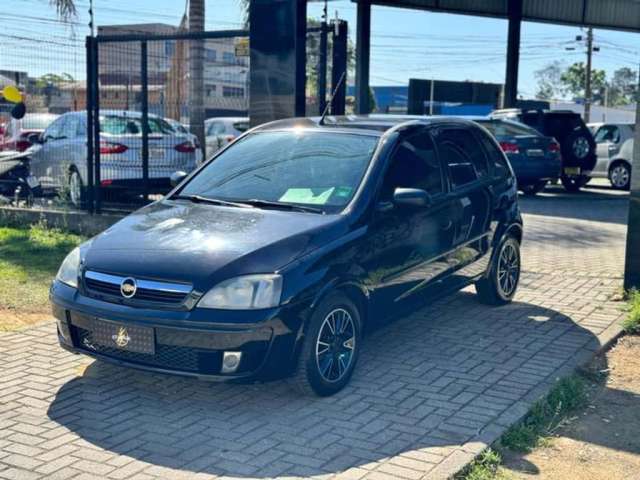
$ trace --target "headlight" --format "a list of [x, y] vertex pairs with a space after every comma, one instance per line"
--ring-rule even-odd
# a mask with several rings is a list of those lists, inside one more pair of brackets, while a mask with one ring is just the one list
[[57, 280], [70, 286], [76, 288], [78, 287], [78, 281], [80, 262], [80, 248], [76, 246], [67, 256], [62, 263], [57, 273], [56, 278]]
[[241, 310], [239, 309], [262, 309], [274, 307], [279, 305], [282, 291], [282, 276], [274, 274], [262, 274], [260, 275], [250, 275], [233, 278], [222, 282], [214, 287], [205, 294], [199, 302], [198, 306], [204, 308]]

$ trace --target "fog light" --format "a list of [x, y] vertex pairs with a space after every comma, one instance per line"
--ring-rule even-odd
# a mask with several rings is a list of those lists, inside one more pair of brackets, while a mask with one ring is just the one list
[[71, 344], [71, 333], [68, 325], [66, 322], [56, 318], [57, 322], [58, 331], [64, 342], [68, 344]]
[[223, 357], [221, 373], [234, 373], [239, 367], [242, 355], [242, 352], [225, 351]]

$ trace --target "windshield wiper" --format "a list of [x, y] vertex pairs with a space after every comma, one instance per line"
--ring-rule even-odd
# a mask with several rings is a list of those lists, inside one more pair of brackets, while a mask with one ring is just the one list
[[242, 200], [242, 202], [251, 206], [296, 211], [307, 212], [321, 214], [325, 214], [325, 211], [321, 209], [313, 207], [295, 204], [292, 204], [274, 201], [265, 200], [257, 199], [250, 199], [246, 200]]
[[221, 199], [206, 197], [199, 195], [175, 195], [171, 197], [171, 199], [180, 200], [186, 200], [190, 201], [194, 203], [205, 203], [217, 205], [227, 206], [241, 208], [253, 208], [253, 206], [247, 203], [241, 203], [223, 200]]

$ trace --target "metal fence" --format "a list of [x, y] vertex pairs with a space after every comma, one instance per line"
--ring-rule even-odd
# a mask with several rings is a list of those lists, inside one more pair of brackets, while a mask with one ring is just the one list
[[179, 32], [161, 35], [140, 33], [102, 32], [97, 38], [87, 38], [87, 75], [89, 82], [87, 120], [87, 167], [79, 173], [86, 196], [83, 200], [89, 210], [100, 211], [105, 201], [109, 207], [135, 204], [137, 199], [146, 200], [149, 195], [166, 193], [170, 188], [170, 175], [177, 171], [191, 172], [201, 161], [247, 128], [249, 65], [247, 32], [234, 30], [196, 33]]

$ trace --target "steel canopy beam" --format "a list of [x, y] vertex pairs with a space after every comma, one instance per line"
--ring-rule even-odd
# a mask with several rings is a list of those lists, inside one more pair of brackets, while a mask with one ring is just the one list
[[504, 97], [503, 108], [510, 108], [516, 107], [517, 101], [518, 77], [520, 50], [521, 24], [522, 22], [522, 0], [508, 0], [508, 33], [507, 52]]
[[371, 37], [371, 4], [369, 0], [362, 0], [358, 2], [357, 9], [356, 52], [356, 113], [361, 114], [365, 114], [370, 113], [370, 59]]

